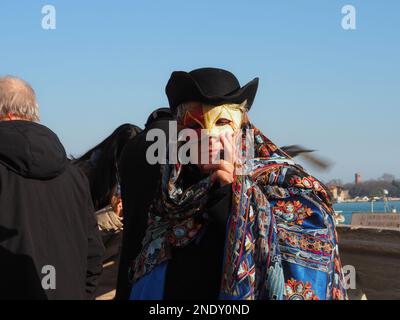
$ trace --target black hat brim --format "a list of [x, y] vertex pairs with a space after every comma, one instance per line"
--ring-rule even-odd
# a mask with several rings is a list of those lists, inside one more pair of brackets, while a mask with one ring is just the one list
[[206, 95], [198, 84], [189, 73], [181, 71], [177, 71], [172, 73], [171, 77], [166, 87], [166, 93], [168, 97], [171, 110], [175, 112], [177, 107], [181, 104], [192, 101], [196, 101], [211, 105], [219, 105], [225, 103], [231, 103], [240, 104], [247, 100], [247, 110], [250, 110], [254, 100], [258, 88], [259, 78], [255, 78], [243, 86], [225, 95]]

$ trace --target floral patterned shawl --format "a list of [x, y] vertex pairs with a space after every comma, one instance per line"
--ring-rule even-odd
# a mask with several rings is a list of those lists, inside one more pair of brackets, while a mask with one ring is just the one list
[[[307, 173], [252, 125], [248, 124], [243, 127], [242, 142], [242, 153], [246, 152], [246, 129], [254, 129], [255, 157], [245, 163], [247, 169], [245, 175], [236, 175], [233, 185], [232, 207], [227, 225], [222, 280], [220, 292], [220, 299], [288, 299], [307, 300], [330, 299], [346, 299], [333, 216], [333, 210], [325, 186]], [[132, 282], [152, 271], [154, 267], [171, 258], [171, 246], [185, 246], [197, 237], [207, 221], [205, 209], [211, 185], [210, 177], [206, 177], [188, 188], [184, 188], [181, 177], [182, 165], [162, 165], [162, 176], [160, 184], [160, 193], [150, 208], [148, 225], [141, 252], [135, 260], [131, 269]]]

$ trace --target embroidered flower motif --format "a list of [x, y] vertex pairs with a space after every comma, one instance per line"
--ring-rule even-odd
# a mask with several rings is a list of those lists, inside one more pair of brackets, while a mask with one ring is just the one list
[[325, 256], [331, 256], [333, 248], [331, 243], [323, 241], [320, 239], [304, 234], [302, 235], [295, 232], [291, 232], [282, 228], [278, 228], [278, 236], [279, 244], [283, 246], [288, 246], [299, 249], [303, 251], [310, 252], [314, 254], [317, 254]]
[[313, 214], [313, 210], [304, 205], [299, 201], [278, 201], [272, 209], [273, 214], [278, 217], [280, 217], [286, 221], [291, 225], [297, 224], [302, 225], [303, 221], [311, 216]]
[[309, 189], [314, 188], [314, 186], [318, 187], [319, 189], [320, 185], [316, 179], [311, 176], [304, 177], [302, 178], [298, 176], [294, 176], [289, 180], [289, 184], [292, 186], [298, 187], [301, 188], [305, 188]]
[[173, 227], [167, 234], [166, 238], [168, 242], [172, 245], [177, 247], [185, 245], [188, 242], [195, 238], [202, 226], [202, 224], [195, 224], [193, 220], [191, 219], [190, 219], [186, 221]]
[[320, 194], [324, 199], [326, 201], [329, 203], [331, 202], [330, 198], [327, 193], [325, 189], [318, 180], [313, 177], [309, 175], [309, 176], [304, 177], [294, 176], [290, 178], [289, 182], [289, 186], [292, 187], [302, 188], [312, 190]]
[[319, 300], [312, 289], [310, 288], [312, 287], [310, 283], [306, 282], [305, 284], [301, 281], [296, 281], [293, 277], [286, 282], [285, 287], [285, 296], [287, 300]]

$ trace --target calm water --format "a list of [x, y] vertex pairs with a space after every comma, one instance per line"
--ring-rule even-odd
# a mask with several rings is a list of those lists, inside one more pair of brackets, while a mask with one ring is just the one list
[[[342, 211], [345, 218], [344, 224], [351, 224], [351, 218], [352, 212], [371, 212], [371, 202], [355, 202], [353, 203], [340, 203], [334, 204], [334, 209], [337, 211]], [[384, 201], [377, 201], [373, 203], [374, 212], [384, 212]], [[390, 209], [395, 208], [399, 214], [400, 212], [400, 201], [389, 201], [388, 204]]]

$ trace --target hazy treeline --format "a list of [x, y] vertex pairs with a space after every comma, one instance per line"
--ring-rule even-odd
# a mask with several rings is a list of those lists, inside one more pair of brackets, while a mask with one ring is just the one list
[[364, 181], [358, 184], [352, 183], [348, 183], [344, 184], [338, 179], [328, 182], [328, 184], [334, 184], [341, 187], [346, 190], [349, 190], [350, 196], [353, 197], [359, 196], [360, 197], [369, 196], [367, 197], [376, 196], [383, 197], [383, 190], [387, 190], [390, 197], [400, 197], [400, 180], [395, 178], [395, 176], [390, 174], [384, 174], [381, 178]]

